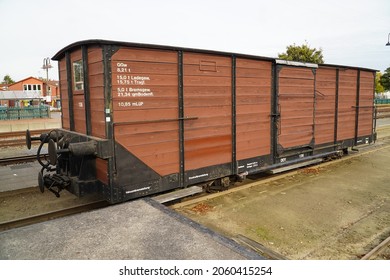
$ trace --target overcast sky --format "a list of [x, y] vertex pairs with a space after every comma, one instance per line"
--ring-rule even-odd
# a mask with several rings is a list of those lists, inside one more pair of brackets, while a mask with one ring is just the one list
[[[62, 48], [76, 41], [90, 39], [103, 39], [224, 51], [274, 57], [286, 50], [286, 46], [295, 43], [299, 46], [307, 41], [311, 47], [322, 48], [326, 63], [357, 66], [376, 69], [382, 71], [390, 66], [390, 46], [385, 47], [390, 31], [390, 0], [329, 0], [325, 1], [305, 0], [226, 0], [222, 1], [212, 0], [103, 0], [52, 0], [0, 0], [0, 81], [7, 73], [16, 81], [30, 76], [45, 77], [47, 73], [41, 69], [44, 57], [51, 57]], [[49, 71], [49, 78], [58, 79], [57, 62], [52, 61], [54, 68]]]

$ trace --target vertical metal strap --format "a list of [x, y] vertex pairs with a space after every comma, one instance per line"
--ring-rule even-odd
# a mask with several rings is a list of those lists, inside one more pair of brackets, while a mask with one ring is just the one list
[[278, 82], [279, 72], [282, 70], [283, 66], [279, 65], [277, 65], [274, 61], [274, 64], [272, 76], [273, 82], [272, 80], [272, 84], [273, 90], [272, 88], [271, 103], [271, 123], [272, 121], [271, 130], [271, 137], [272, 142], [271, 149], [271, 153], [273, 157], [273, 162], [275, 163], [278, 156], [278, 140], [280, 121], [280, 112], [281, 110], [279, 106], [279, 89]]
[[275, 144], [273, 130], [274, 132], [274, 115], [273, 117], [274, 109], [274, 97], [276, 93], [275, 81], [276, 79], [275, 75], [276, 71], [275, 72], [276, 65], [273, 61], [271, 69], [271, 83], [270, 102], [270, 128], [270, 144], [271, 142], [270, 148], [270, 152], [272, 159], [272, 163], [274, 158], [275, 153], [274, 152], [274, 148]]
[[106, 139], [109, 139], [111, 144], [110, 148], [112, 157], [108, 158], [108, 168], [109, 194], [109, 200], [113, 203], [118, 200], [118, 194], [114, 185], [115, 161], [115, 156], [114, 150], [115, 140], [113, 136], [112, 106], [111, 95], [112, 97], [112, 74], [111, 65], [112, 49], [110, 45], [103, 45], [102, 49], [103, 55], [104, 82], [104, 93], [105, 115], [105, 125]]
[[338, 106], [339, 88], [339, 69], [336, 69], [336, 83], [335, 100], [335, 110], [334, 127], [334, 144], [338, 143], [337, 142], [338, 120]]
[[178, 103], [179, 113], [178, 111], [179, 117], [179, 172], [179, 186], [184, 187], [186, 186], [185, 177], [185, 171], [184, 138], [184, 100], [183, 77], [183, 51], [178, 51]]
[[313, 109], [313, 118], [312, 123], [313, 121], [312, 128], [312, 134], [313, 132], [311, 144], [313, 145], [312, 147], [314, 150], [315, 144], [315, 140], [316, 124], [316, 120], [317, 102], [317, 97], [316, 90], [317, 82], [316, 77], [317, 71], [316, 69], [312, 69], [312, 71], [314, 78], [314, 84]]
[[376, 139], [375, 134], [376, 136], [377, 113], [377, 109], [375, 103], [375, 84], [376, 72], [373, 72], [373, 80], [374, 78], [373, 84], [372, 94], [373, 99], [372, 102], [373, 107], [372, 108], [372, 118], [373, 118], [371, 130], [372, 132], [372, 137], [374, 140], [375, 141]]
[[103, 53], [104, 75], [104, 92], [105, 114], [105, 120], [106, 138], [109, 139], [113, 139], [112, 113], [112, 77], [111, 62], [112, 50], [111, 46], [107, 45], [103, 45]]
[[358, 132], [359, 124], [359, 113], [360, 95], [360, 70], [358, 70], [357, 77], [357, 82], [356, 99], [356, 104], [355, 121], [355, 135], [354, 144], [357, 145]]
[[[59, 60], [58, 66], [59, 82], [59, 89], [60, 99], [60, 104], [62, 104], [63, 96], [63, 91], [61, 85], [61, 80], [62, 82], [64, 78], [61, 74], [61, 72], [64, 70], [61, 68], [61, 64]], [[64, 120], [65, 119], [61, 118], [61, 127], [64, 127]], [[63, 115], [63, 108], [61, 105], [61, 115]], [[57, 101], [56, 108], [58, 105], [58, 99], [55, 101]], [[66, 65], [65, 67], [65, 72], [66, 70]], [[65, 62], [66, 64], [66, 61]], [[58, 95], [57, 96], [58, 98]]]
[[84, 90], [84, 100], [85, 108], [86, 128], [86, 134], [91, 136], [92, 130], [91, 113], [90, 94], [89, 80], [88, 63], [88, 50], [86, 45], [82, 45], [82, 56], [83, 70]]
[[236, 85], [236, 56], [233, 55], [232, 58], [232, 170], [231, 174], [237, 174], [238, 170], [237, 164], [236, 147], [237, 140], [236, 137]]
[[74, 120], [74, 104], [73, 100], [72, 73], [72, 65], [69, 51], [65, 53], [66, 61], [66, 66], [67, 80], [68, 94], [69, 114], [69, 119], [70, 131], [74, 131], [75, 127]]

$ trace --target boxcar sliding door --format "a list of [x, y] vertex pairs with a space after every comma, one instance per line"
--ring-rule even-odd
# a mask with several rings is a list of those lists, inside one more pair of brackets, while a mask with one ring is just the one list
[[275, 109], [278, 121], [276, 123], [274, 142], [276, 150], [276, 157], [283, 161], [285, 157], [293, 156], [304, 153], [308, 151], [312, 151], [314, 147], [314, 131], [315, 93], [315, 70], [313, 69], [318, 65], [308, 64], [314, 68], [309, 67], [297, 67], [286, 65], [277, 65], [276, 82], [277, 92]]

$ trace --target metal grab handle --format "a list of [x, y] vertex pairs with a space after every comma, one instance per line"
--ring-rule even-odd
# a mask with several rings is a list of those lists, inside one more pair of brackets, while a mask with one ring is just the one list
[[351, 108], [371, 108], [369, 109], [373, 108], [376, 108], [376, 106], [351, 106]]

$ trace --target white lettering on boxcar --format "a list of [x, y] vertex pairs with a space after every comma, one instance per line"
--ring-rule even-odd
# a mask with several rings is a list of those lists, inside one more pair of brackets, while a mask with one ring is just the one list
[[117, 65], [116, 71], [119, 73], [129, 73], [131, 72], [130, 68], [128, 68], [127, 64], [122, 62], [117, 62], [116, 67]]
[[151, 187], [144, 187], [142, 188], [129, 191], [126, 191], [126, 194], [128, 194], [141, 191], [149, 190]]
[[139, 85], [145, 85], [146, 83], [146, 81], [150, 81], [150, 77], [146, 76], [131, 76], [133, 75], [130, 76], [132, 84]]
[[251, 163], [247, 163], [247, 168], [251, 168], [258, 167], [258, 162], [249, 162]]
[[[118, 87], [114, 88], [113, 96], [121, 99], [116, 102], [116, 106], [126, 110], [130, 110], [131, 108], [136, 109], [135, 107], [142, 107], [146, 106], [144, 98], [154, 97], [155, 93], [147, 85], [152, 79], [148, 74], [140, 72], [137, 75], [131, 72], [132, 67], [125, 61], [117, 61], [112, 65], [113, 71], [113, 81]], [[135, 72], [139, 72], [136, 69]]]
[[200, 178], [204, 177], [208, 177], [210, 175], [206, 173], [205, 174], [201, 174], [189, 177], [189, 180]]
[[121, 107], [131, 107], [131, 102], [118, 102], [118, 106]]
[[118, 102], [118, 107], [140, 107], [144, 105], [144, 102], [140, 101], [139, 102], [135, 102], [121, 101], [122, 102]]
[[148, 88], [141, 88], [123, 87], [117, 87], [117, 96], [120, 97], [153, 97], [154, 95], [154, 93]]
[[146, 85], [146, 82], [151, 80], [149, 76], [137, 76], [129, 75], [117, 74], [116, 76], [117, 84], [122, 85]]

